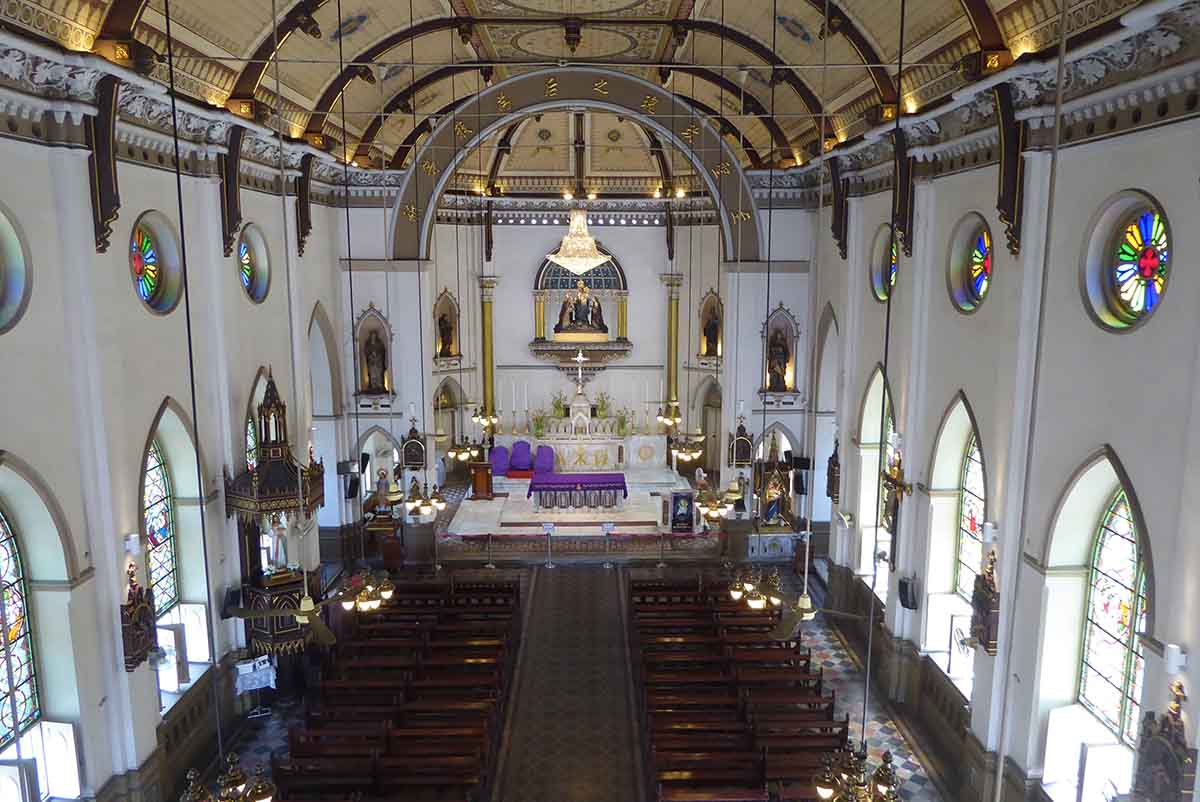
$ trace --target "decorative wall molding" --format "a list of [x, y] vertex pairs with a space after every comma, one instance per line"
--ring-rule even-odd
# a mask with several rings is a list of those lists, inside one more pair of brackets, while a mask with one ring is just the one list
[[118, 172], [115, 158], [117, 106], [121, 83], [120, 79], [112, 75], [105, 75], [100, 81], [96, 89], [96, 114], [88, 116], [85, 121], [86, 142], [91, 152], [88, 161], [96, 251], [103, 254], [109, 247], [113, 224], [117, 218], [120, 206]]

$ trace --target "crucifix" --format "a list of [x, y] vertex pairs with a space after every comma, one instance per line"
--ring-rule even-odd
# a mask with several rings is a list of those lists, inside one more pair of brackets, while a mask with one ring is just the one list
[[577, 363], [577, 394], [582, 394], [582, 367], [584, 362], [589, 361], [589, 358], [584, 356], [581, 349], [578, 349], [577, 355], [569, 360]]

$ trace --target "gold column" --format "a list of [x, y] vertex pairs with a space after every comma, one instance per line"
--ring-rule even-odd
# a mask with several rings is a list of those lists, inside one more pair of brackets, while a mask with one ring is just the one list
[[628, 340], [628, 291], [619, 291], [617, 294], [617, 340]]
[[667, 353], [666, 376], [666, 407], [678, 403], [679, 347], [679, 298], [683, 275], [678, 273], [660, 274], [660, 278], [667, 288], [668, 311], [667, 320]]
[[534, 332], [536, 340], [544, 340], [546, 332], [545, 311], [548, 292], [544, 290], [534, 291]]
[[479, 283], [481, 294], [481, 353], [483, 385], [483, 410], [486, 415], [495, 413], [494, 394], [494, 351], [493, 328], [493, 296], [497, 280], [497, 276], [479, 276]]

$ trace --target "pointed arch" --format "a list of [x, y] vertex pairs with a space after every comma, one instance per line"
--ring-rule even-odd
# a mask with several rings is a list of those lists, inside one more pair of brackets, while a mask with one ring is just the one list
[[313, 368], [316, 357], [313, 347], [314, 342], [313, 333], [320, 333], [320, 341], [324, 349], [324, 362], [328, 369], [332, 414], [336, 417], [343, 415], [343, 389], [342, 372], [336, 330], [323, 304], [319, 300], [314, 304], [307, 330], [310, 344], [310, 362], [311, 380], [315, 385], [315, 372]]
[[774, 432], [778, 432], [781, 436], [785, 438], [790, 448], [795, 449], [799, 446], [801, 442], [799, 438], [789, 429], [787, 425], [779, 421], [774, 421], [761, 433], [754, 440], [754, 452], [756, 455], [760, 445], [769, 443], [769, 435]]
[[723, 396], [723, 389], [719, 381], [711, 375], [705, 375], [694, 389], [691, 398], [691, 407], [693, 415], [700, 414], [710, 393], [715, 389], [718, 394]]
[[443, 392], [447, 392], [453, 400], [453, 407], [458, 408], [466, 404], [466, 396], [462, 387], [455, 377], [451, 376], [445, 376], [437, 386], [434, 391], [431, 397], [434, 401], [435, 407], [438, 399], [442, 396]]
[[[832, 303], [826, 302], [818, 322], [816, 345], [816, 360], [812, 377], [812, 386], [810, 396], [814, 401], [818, 411], [830, 411], [837, 412], [837, 384], [840, 373], [841, 354], [835, 350], [832, 354], [828, 353], [828, 346], [831, 342], [836, 344], [840, 338], [840, 329]], [[830, 357], [837, 357], [837, 371], [831, 376], [826, 375], [826, 360]], [[822, 405], [825, 398], [832, 401], [831, 407], [827, 409]], [[833, 387], [828, 387], [829, 379], [832, 379]]]
[[[65, 513], [49, 485], [32, 466], [11, 452], [0, 449], [0, 503], [10, 516], [10, 522], [25, 534], [21, 544], [26, 563], [26, 577], [34, 583], [47, 582], [62, 582], [73, 583], [81, 578], [86, 569], [81, 568], [74, 538]], [[56, 537], [49, 536], [48, 529], [53, 529]]]
[[890, 384], [884, 376], [882, 363], [877, 363], [867, 383], [859, 409], [859, 417], [858, 436], [860, 445], [880, 443], [882, 439], [879, 414], [880, 404], [886, 401], [887, 412], [894, 430], [895, 420], [894, 396], [891, 391]]
[[394, 449], [399, 451], [402, 447], [401, 442], [389, 431], [385, 428], [379, 425], [372, 425], [371, 427], [362, 432], [356, 442], [353, 453], [356, 457], [361, 454], [372, 435], [378, 434], [391, 443]]
[[[985, 485], [989, 482], [986, 455], [973, 409], [964, 391], [960, 388], [952, 397], [941, 418], [930, 456], [928, 469], [929, 485], [932, 490], [955, 488], [959, 480], [963, 451], [972, 436], [979, 445]], [[986, 514], [990, 515], [991, 510], [985, 507]]]
[[1119, 491], [1123, 491], [1127, 499], [1146, 583], [1146, 625], [1144, 635], [1152, 638], [1155, 631], [1155, 597], [1154, 566], [1148, 530], [1135, 489], [1120, 459], [1111, 445], [1105, 444], [1084, 461], [1068, 480], [1055, 506], [1048, 535], [1043, 548], [1043, 564], [1048, 569], [1079, 569], [1090, 565], [1095, 536], [1096, 522], [1101, 520], [1108, 505]]
[[[211, 475], [203, 452], [196, 439], [194, 427], [185, 409], [173, 397], [167, 396], [161, 403], [151, 423], [138, 464], [139, 475], [155, 439], [162, 437], [162, 445], [172, 466], [172, 480], [177, 489], [190, 492], [194, 490], [197, 498], [203, 498], [206, 494], [207, 481], [203, 478]], [[202, 476], [196, 476], [196, 462], [194, 454], [199, 454]], [[138, 496], [140, 500], [143, 490], [142, 481], [139, 481]]]

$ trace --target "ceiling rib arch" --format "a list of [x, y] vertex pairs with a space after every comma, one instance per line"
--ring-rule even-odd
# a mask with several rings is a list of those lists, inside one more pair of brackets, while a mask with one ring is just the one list
[[[238, 75], [229, 98], [252, 99], [276, 54], [294, 31], [316, 24], [312, 20], [313, 14], [329, 0], [298, 0], [285, 14], [274, 29], [268, 29]], [[319, 26], [315, 28], [317, 38], [321, 33]]]
[[[495, 25], [529, 23], [527, 18], [488, 18], [484, 20], [458, 16], [430, 19], [397, 31], [371, 45], [350, 59], [340, 73], [324, 86], [310, 118], [307, 128], [309, 133], [319, 133], [327, 116], [341, 93], [358, 74], [361, 66], [375, 61], [391, 50], [416, 38], [454, 28], [462, 34], [473, 29], [474, 25], [484, 23]], [[704, 32], [717, 37], [723, 37], [747, 50], [771, 66], [773, 79], [786, 83], [794, 89], [811, 115], [822, 114], [822, 106], [815, 93], [793, 69], [787, 67], [781, 58], [756, 39], [720, 23], [704, 20], [684, 20], [666, 21], [633, 19], [623, 20], [621, 24], [635, 25], [674, 26]], [[598, 24], [604, 21], [581, 20], [581, 25]]]
[[147, 5], [147, 0], [114, 0], [105, 16], [97, 39], [124, 40], [132, 39], [134, 31]]
[[895, 83], [886, 68], [882, 66], [883, 60], [868, 37], [846, 14], [837, 4], [827, 0], [807, 0], [809, 5], [824, 17], [828, 7], [828, 20], [824, 23], [826, 28], [824, 35], [842, 33], [859, 56], [871, 77], [882, 103], [887, 104], [894, 104], [898, 102], [898, 94]]
[[[692, 165], [716, 207], [725, 259], [733, 261], [757, 261], [763, 249], [763, 236], [748, 178], [719, 133], [704, 119], [688, 142], [670, 130], [663, 121], [688, 114], [682, 99], [654, 83], [624, 72], [598, 67], [570, 66], [535, 70], [504, 80], [469, 98], [464, 112], [479, 126], [460, 147], [454, 119], [443, 118], [412, 158], [422, 167], [407, 171], [399, 188], [388, 248], [395, 259], [426, 259], [438, 201], [465, 155], [518, 117], [549, 111], [572, 110], [582, 106], [610, 112], [650, 127], [685, 156]], [[555, 78], [555, 94], [549, 99], [544, 92], [546, 78]], [[593, 91], [599, 82], [606, 92], [599, 96]], [[449, 160], [441, 160], [440, 153], [455, 153]]]
[[[382, 113], [374, 116], [361, 137], [356, 153], [358, 160], [366, 158], [387, 117], [398, 112], [412, 113], [411, 101], [414, 96], [431, 85], [464, 72], [490, 69], [489, 65], [472, 62], [443, 66], [429, 73], [398, 92], [384, 104]], [[706, 68], [677, 65], [670, 68], [711, 83], [734, 96], [742, 99], [743, 113], [756, 117], [768, 131], [777, 148], [785, 157], [790, 153], [791, 145], [786, 134], [757, 98], [726, 77]], [[748, 145], [749, 141], [742, 131], [710, 107], [681, 92], [676, 91], [687, 103], [708, 116], [720, 118], [720, 133], [734, 135], [745, 149], [750, 160], [756, 167], [762, 163], [761, 156]], [[320, 134], [322, 129], [314, 127], [315, 123], [310, 121], [309, 134]], [[417, 140], [406, 140], [397, 153], [403, 152]], [[456, 101], [436, 114], [440, 116], [458, 105]], [[419, 135], [428, 131], [427, 127], [419, 132], [415, 127], [413, 133]], [[328, 111], [319, 116], [323, 122]]]

